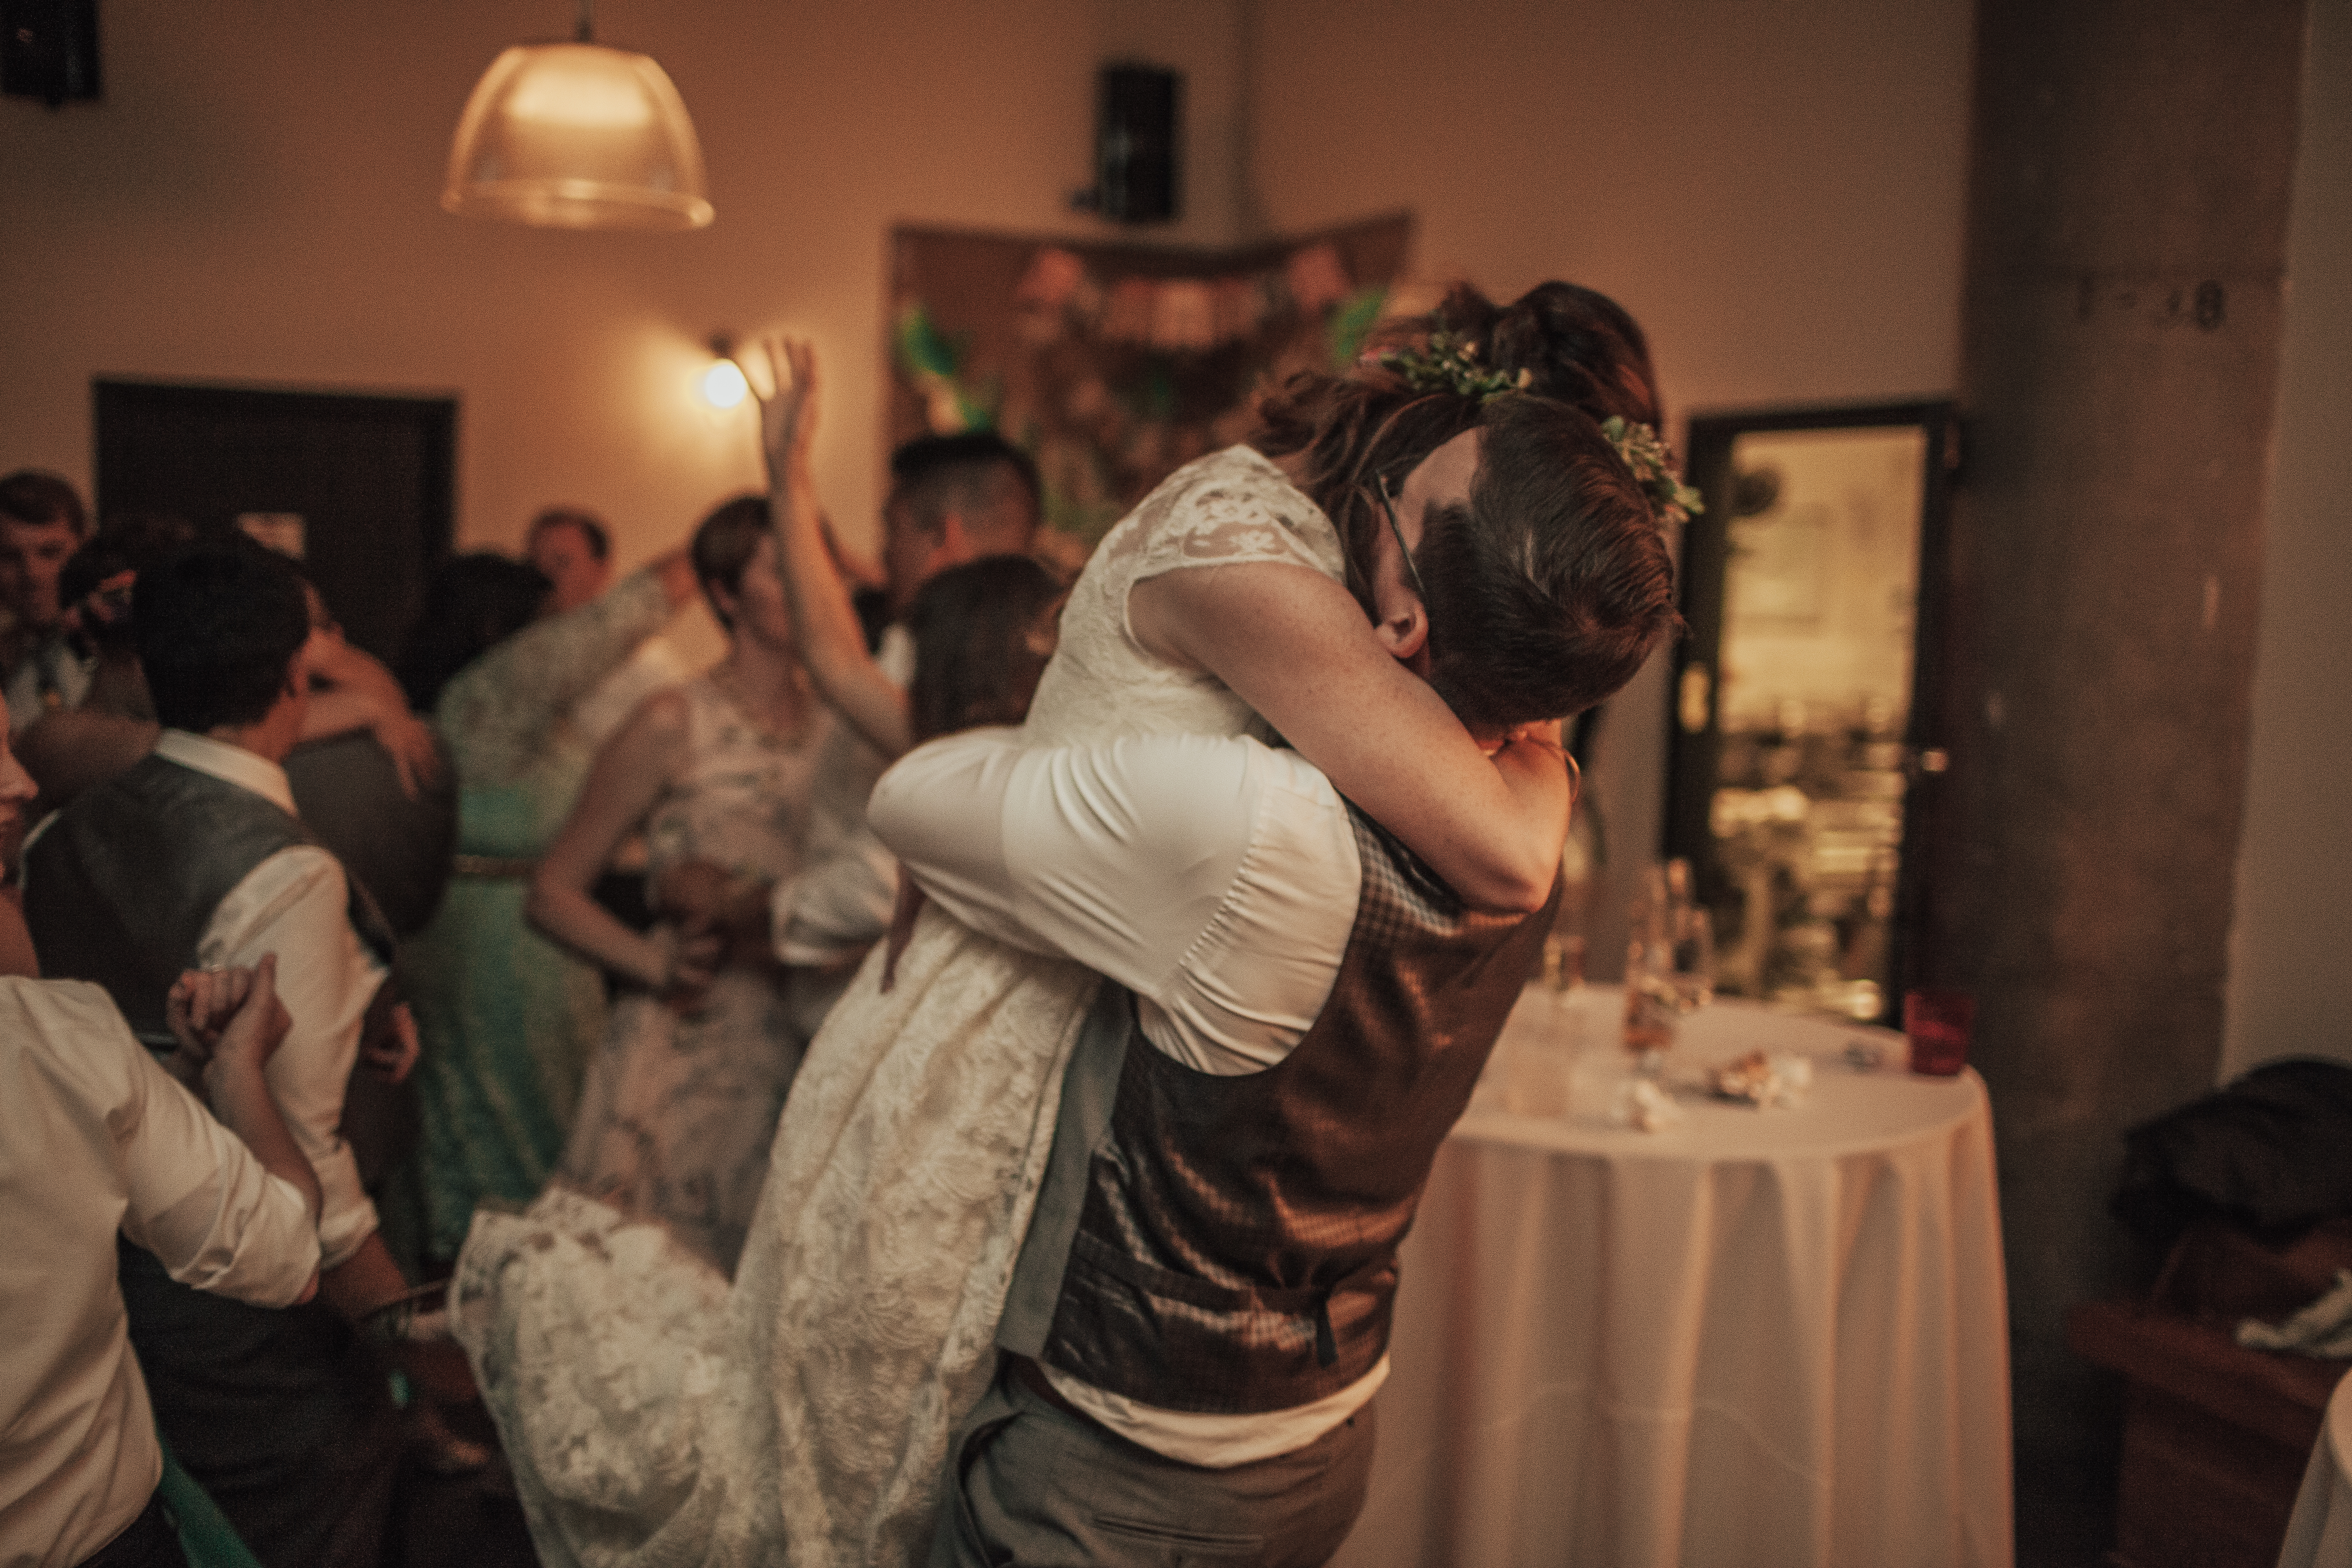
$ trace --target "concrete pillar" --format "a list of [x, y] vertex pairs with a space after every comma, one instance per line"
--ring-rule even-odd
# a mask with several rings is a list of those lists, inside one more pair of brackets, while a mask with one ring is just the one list
[[2113, 1436], [2096, 1377], [2063, 1350], [2062, 1316], [2069, 1302], [2128, 1288], [2134, 1264], [2105, 1205], [2117, 1181], [2124, 1129], [2212, 1089], [2221, 1043], [2226, 952], [2244, 787], [2265, 483], [2280, 354], [2280, 320], [2304, 33], [2304, 0], [1984, 0], [1979, 8], [1961, 387], [1972, 438], [1955, 516], [1949, 735], [1955, 760], [1936, 830], [1931, 972], [1979, 995], [1976, 1061], [1994, 1095], [2007, 1237], [2021, 1475], [2095, 1477], [2111, 1462]]

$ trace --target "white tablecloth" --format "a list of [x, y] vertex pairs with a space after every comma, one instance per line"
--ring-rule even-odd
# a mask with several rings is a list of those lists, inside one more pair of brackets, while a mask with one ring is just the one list
[[2323, 1426], [2292, 1516], [2279, 1562], [2281, 1568], [2352, 1568], [2352, 1472], [2347, 1469], [2352, 1463], [2352, 1375], [2340, 1380], [2329, 1402]]
[[[2006, 1310], [1990, 1113], [1980, 1079], [1914, 1078], [1904, 1069], [1900, 1036], [1723, 1002], [1685, 1020], [1676, 1067], [1760, 1048], [1813, 1056], [1816, 1078], [1805, 1104], [1787, 1110], [1685, 1100], [1684, 1125], [1657, 1134], [1611, 1128], [1581, 1100], [1569, 1115], [1539, 1118], [1475, 1107], [1443, 1149], [1407, 1243], [1370, 1499], [1339, 1568], [1505, 1568], [1508, 1564], [1906, 1568], [2013, 1562]], [[1506, 1028], [1502, 1055], [1585, 1044], [1579, 1089], [1601, 1101], [1591, 1069], [1616, 1071], [1620, 992], [1594, 986], [1566, 999], [1531, 989]], [[1859, 1073], [1841, 1058], [1854, 1040], [1889, 1048], [1888, 1068]]]

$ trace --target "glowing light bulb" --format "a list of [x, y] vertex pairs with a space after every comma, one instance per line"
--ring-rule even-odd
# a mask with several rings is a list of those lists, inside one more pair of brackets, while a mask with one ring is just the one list
[[748, 394], [748, 382], [740, 367], [731, 358], [723, 358], [715, 362], [704, 374], [701, 383], [702, 395], [712, 407], [721, 409], [731, 408], [740, 404]]

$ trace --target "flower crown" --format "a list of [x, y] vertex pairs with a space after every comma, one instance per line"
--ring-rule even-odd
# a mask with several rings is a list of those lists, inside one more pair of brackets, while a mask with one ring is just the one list
[[1600, 425], [1602, 432], [1649, 497], [1653, 510], [1662, 523], [1680, 525], [1705, 510], [1699, 491], [1680, 482], [1673, 472], [1674, 453], [1650, 426], [1613, 416]]
[[[1376, 363], [1401, 375], [1410, 386], [1421, 391], [1444, 392], [1482, 400], [1531, 387], [1532, 371], [1523, 368], [1514, 376], [1481, 366], [1475, 342], [1442, 330], [1432, 333], [1424, 349], [1391, 349], [1378, 354]], [[1648, 425], [1612, 416], [1599, 427], [1649, 498], [1654, 512], [1663, 523], [1681, 524], [1704, 510], [1699, 492], [1679, 481], [1673, 473], [1673, 451]]]

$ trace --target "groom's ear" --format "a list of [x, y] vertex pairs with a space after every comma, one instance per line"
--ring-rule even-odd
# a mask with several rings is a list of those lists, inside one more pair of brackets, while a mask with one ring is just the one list
[[1409, 593], [1400, 593], [1381, 606], [1381, 616], [1373, 625], [1374, 637], [1390, 655], [1424, 679], [1428, 678], [1428, 643], [1429, 625], [1426, 609], [1418, 597]]

